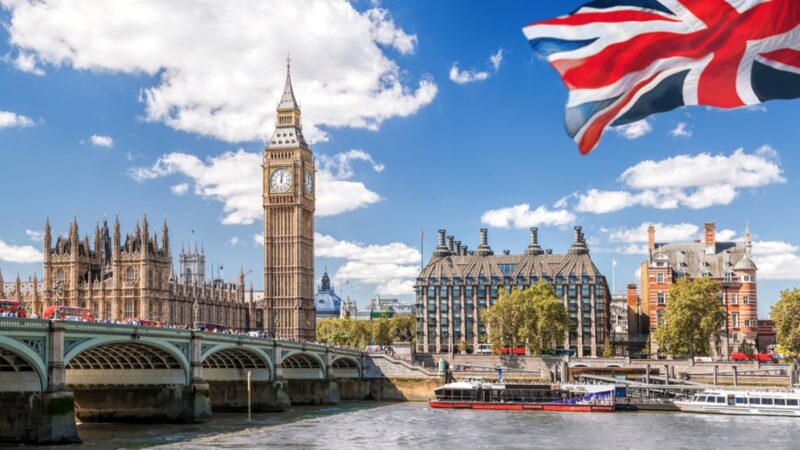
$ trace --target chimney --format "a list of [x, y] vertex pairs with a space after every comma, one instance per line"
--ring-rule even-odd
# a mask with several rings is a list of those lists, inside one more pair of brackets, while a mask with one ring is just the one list
[[655, 229], [654, 225], [650, 224], [648, 228], [648, 250], [649, 248], [651, 254], [655, 249]]
[[469, 252], [469, 247], [466, 245], [465, 244], [462, 248], [462, 254], [463, 256], [467, 256], [471, 254], [470, 250]]
[[448, 236], [447, 239], [447, 246], [448, 250], [452, 253], [454, 253], [455, 249], [454, 244], [454, 236]]
[[488, 230], [483, 227], [480, 231], [480, 244], [477, 249], [477, 254], [481, 256], [486, 256], [493, 255], [493, 251], [491, 249], [488, 244]]
[[716, 241], [715, 222], [706, 222], [704, 228], [704, 241], [706, 248], [706, 253], [710, 255], [716, 253]]
[[445, 239], [446, 229], [439, 229], [437, 233], [438, 233], [438, 245], [434, 250], [433, 255], [437, 257], [444, 257], [449, 256], [452, 252], [448, 248], [446, 244], [446, 237]]
[[544, 253], [538, 242], [538, 228], [533, 226], [530, 230], [530, 235], [531, 241], [528, 247], [525, 252], [525, 254], [532, 255], [540, 255]]
[[503, 250], [503, 254], [507, 256], [510, 255], [510, 250]]
[[462, 248], [461, 241], [455, 241], [455, 253], [457, 256], [461, 256], [462, 254]]
[[574, 241], [572, 245], [569, 250], [569, 254], [585, 254], [589, 252], [585, 244], [584, 238], [581, 226], [574, 226]]

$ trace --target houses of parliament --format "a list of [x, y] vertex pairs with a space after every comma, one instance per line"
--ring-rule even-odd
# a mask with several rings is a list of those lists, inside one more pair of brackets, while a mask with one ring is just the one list
[[300, 108], [293, 91], [290, 68], [287, 63], [286, 82], [277, 108], [275, 131], [265, 148], [263, 161], [264, 255], [264, 292], [258, 293], [245, 287], [245, 275], [243, 269], [235, 282], [207, 278], [205, 272], [205, 253], [196, 249], [182, 249], [179, 255], [179, 270], [175, 271], [168, 226], [165, 220], [159, 233], [152, 230], [146, 217], [124, 236], [118, 218], [110, 228], [106, 220], [96, 225], [91, 241], [87, 235], [80, 237], [78, 221], [73, 219], [66, 236], [60, 235], [54, 240], [48, 219], [43, 230], [43, 272], [41, 281], [36, 275], [30, 280], [4, 284], [0, 272], [0, 298], [16, 299], [25, 303], [27, 311], [40, 315], [45, 307], [52, 305], [89, 308], [97, 318], [116, 320], [135, 318], [189, 326], [196, 322], [213, 323], [240, 330], [266, 330], [281, 338], [314, 340], [316, 323], [313, 295], [313, 239], [315, 200], [315, 169], [312, 151], [303, 137]]

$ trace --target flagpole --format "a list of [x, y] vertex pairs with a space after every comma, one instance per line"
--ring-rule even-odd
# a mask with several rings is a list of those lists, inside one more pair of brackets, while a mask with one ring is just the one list
[[617, 263], [615, 260], [612, 260], [612, 295], [616, 295], [615, 276], [615, 270]]

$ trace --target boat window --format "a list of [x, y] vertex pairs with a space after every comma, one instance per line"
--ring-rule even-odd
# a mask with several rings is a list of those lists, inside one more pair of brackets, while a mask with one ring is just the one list
[[763, 398], [762, 401], [762, 405], [772, 405], [773, 403], [773, 399], [771, 398]]
[[707, 397], [705, 396], [698, 396], [696, 400], [698, 402], [705, 402]]
[[745, 398], [737, 397], [736, 400], [736, 404], [745, 404], [747, 403], [747, 399]]
[[725, 397], [719, 396], [717, 397], [716, 398], [716, 403], [725, 403]]
[[798, 406], [798, 400], [796, 399], [787, 399], [787, 405], [790, 406]]
[[786, 400], [781, 398], [777, 398], [774, 400], [774, 404], [777, 405], [783, 406], [786, 404]]
[[709, 396], [706, 401], [707, 402], [711, 403], [715, 403], [716, 401], [714, 396]]
[[761, 399], [759, 398], [750, 398], [750, 404], [760, 405], [761, 403]]

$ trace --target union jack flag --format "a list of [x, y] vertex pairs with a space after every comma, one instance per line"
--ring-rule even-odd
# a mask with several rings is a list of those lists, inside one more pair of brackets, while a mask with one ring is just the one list
[[606, 128], [635, 122], [655, 113], [669, 111], [685, 105], [704, 105], [723, 108], [733, 108], [761, 103], [773, 99], [800, 98], [800, 0], [596, 0], [585, 5], [569, 15], [530, 24], [523, 29], [535, 52], [548, 60], [561, 76], [569, 91], [566, 118], [567, 132], [577, 143], [583, 155], [595, 148]]

